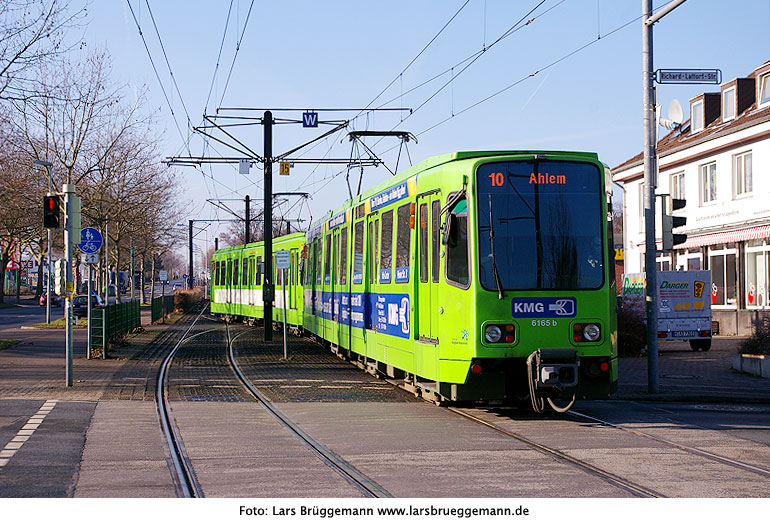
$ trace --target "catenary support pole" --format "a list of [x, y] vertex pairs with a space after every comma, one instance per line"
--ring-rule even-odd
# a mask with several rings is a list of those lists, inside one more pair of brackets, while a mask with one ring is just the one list
[[275, 291], [273, 280], [272, 235], [272, 131], [273, 120], [271, 111], [265, 111], [263, 116], [264, 138], [264, 209], [263, 213], [264, 247], [264, 271], [263, 300], [265, 325], [264, 330], [264, 342], [272, 341], [273, 337], [272, 330], [272, 310]]
[[250, 212], [250, 196], [246, 194], [245, 199], [245, 235], [244, 244], [250, 243], [251, 239], [250, 233], [251, 229]]
[[193, 284], [193, 228], [194, 220], [189, 220], [189, 265], [187, 283], [187, 288], [192, 290]]

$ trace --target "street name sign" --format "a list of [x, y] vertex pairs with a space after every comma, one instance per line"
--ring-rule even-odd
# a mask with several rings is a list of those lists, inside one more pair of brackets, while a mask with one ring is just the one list
[[81, 241], [78, 245], [78, 248], [85, 253], [94, 253], [98, 252], [102, 245], [103, 239], [99, 231], [90, 227], [88, 227], [81, 230]]
[[159, 281], [164, 282], [168, 281], [167, 280], [167, 271], [165, 270], [160, 270], [159, 273]]
[[655, 79], [658, 84], [721, 84], [722, 72], [718, 69], [659, 69], [655, 71]]

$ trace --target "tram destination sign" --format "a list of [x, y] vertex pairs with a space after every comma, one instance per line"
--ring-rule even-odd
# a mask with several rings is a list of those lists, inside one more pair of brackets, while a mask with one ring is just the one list
[[655, 79], [658, 84], [720, 84], [722, 79], [722, 72], [718, 69], [659, 69], [655, 71]]

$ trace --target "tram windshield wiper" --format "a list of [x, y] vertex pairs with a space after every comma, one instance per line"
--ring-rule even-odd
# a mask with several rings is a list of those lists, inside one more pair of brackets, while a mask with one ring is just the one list
[[494, 239], [495, 235], [494, 234], [492, 200], [492, 195], [489, 193], [489, 219], [490, 225], [489, 230], [491, 259], [493, 276], [494, 276], [498, 292], [498, 298], [503, 300], [504, 294], [500, 277], [497, 269], [495, 255]]

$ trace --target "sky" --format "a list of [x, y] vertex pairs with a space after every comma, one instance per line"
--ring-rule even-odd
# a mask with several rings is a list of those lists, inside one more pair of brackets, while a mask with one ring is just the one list
[[[409, 130], [416, 138], [401, 148], [394, 138], [366, 141], [391, 170], [402, 170], [431, 156], [466, 150], [547, 149], [597, 152], [605, 163], [614, 167], [642, 150], [641, 2], [637, 0], [321, 0], [207, 0], [101, 0], [90, 3], [84, 37], [87, 49], [107, 49], [111, 56], [115, 83], [125, 83], [131, 95], [147, 90], [148, 112], [155, 116], [164, 156], [243, 157], [226, 146], [191, 132], [207, 116], [218, 116], [218, 124], [241, 122], [223, 116], [261, 116], [263, 111], [229, 111], [220, 108], [360, 109], [365, 108], [412, 109], [369, 112], [318, 112], [321, 120], [350, 120], [349, 127], [297, 153], [295, 157], [349, 159], [352, 152], [347, 132], [365, 130]], [[766, 0], [688, 0], [654, 26], [654, 68], [719, 68], [725, 81], [744, 76], [770, 58], [770, 2]], [[262, 167], [253, 166], [249, 175], [239, 174], [238, 165], [207, 165], [175, 168], [186, 219], [232, 218], [212, 202], [242, 211], [244, 196], [262, 197]], [[308, 192], [312, 198], [283, 204], [275, 213], [305, 220], [303, 227], [341, 204], [348, 196], [345, 165], [296, 164], [288, 176], [280, 176], [274, 166], [274, 192]], [[299, 124], [275, 125], [273, 154], [285, 152], [331, 130], [331, 125], [305, 129]], [[664, 109], [674, 97], [682, 103], [688, 118], [688, 99], [719, 86], [660, 85], [657, 99]], [[263, 142], [261, 126], [227, 128], [237, 139], [261, 155]], [[362, 189], [372, 188], [392, 175], [383, 166], [364, 170]], [[229, 224], [213, 223], [195, 238], [200, 247], [213, 245], [213, 238]], [[301, 111], [275, 111], [274, 118], [301, 120]], [[350, 171], [354, 193], [360, 171]], [[669, 0], [655, 0], [656, 10]]]

